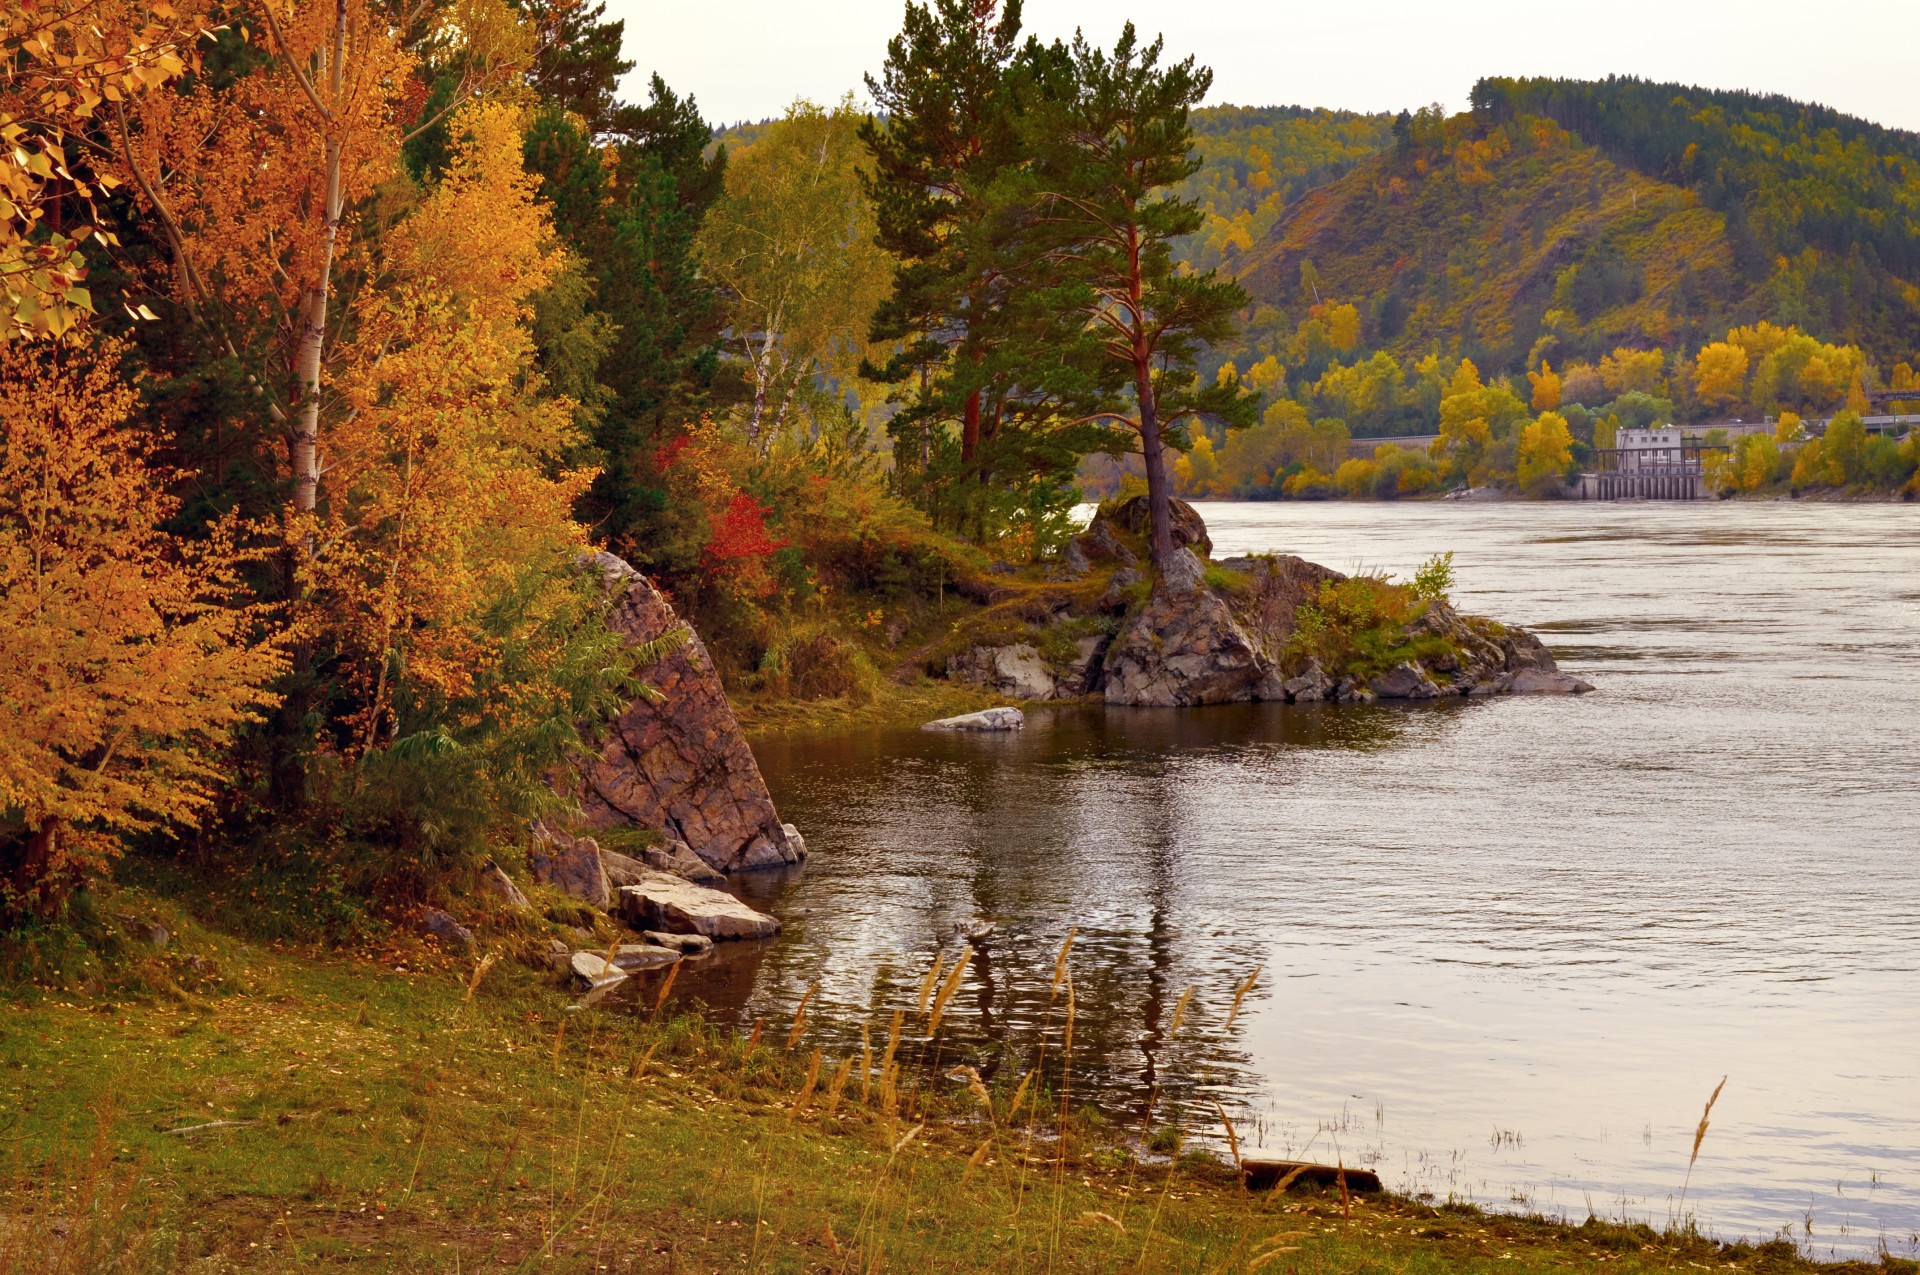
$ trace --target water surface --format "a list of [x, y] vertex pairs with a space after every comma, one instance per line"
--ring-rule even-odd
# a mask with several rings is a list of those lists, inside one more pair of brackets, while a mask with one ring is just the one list
[[[823, 1019], [854, 1023], [905, 998], [958, 922], [997, 921], [957, 999], [958, 1028], [986, 1065], [1035, 1039], [1057, 944], [1074, 925], [1079, 1065], [1116, 1115], [1139, 1114], [1150, 1091], [1201, 1133], [1219, 1131], [1209, 1099], [1221, 1100], [1246, 1139], [1270, 1151], [1375, 1165], [1391, 1186], [1502, 1207], [1666, 1220], [1684, 1210], [1721, 1238], [1791, 1236], [1817, 1256], [1920, 1250], [1920, 836], [1914, 801], [1920, 730], [1920, 508], [1794, 504], [1203, 505], [1219, 555], [1269, 550], [1406, 575], [1433, 551], [1454, 550], [1461, 607], [1537, 628], [1564, 666], [1601, 688], [1591, 696], [1362, 707], [1246, 706], [1190, 710], [1058, 709], [1006, 738], [876, 730], [772, 740], [755, 748], [785, 817], [802, 826], [815, 855], [799, 875], [751, 887], [788, 925], [778, 942], [682, 974], [680, 988], [731, 1017], [785, 1016], [807, 985], [819, 983]], [[1688, 1154], [1703, 1101], [1728, 1077], [1683, 1202]], [[1196, 1008], [1177, 1040], [1164, 1040], [1174, 999], [1191, 984]], [[1235, 982], [1263, 970], [1231, 1029], [1224, 1023]]]

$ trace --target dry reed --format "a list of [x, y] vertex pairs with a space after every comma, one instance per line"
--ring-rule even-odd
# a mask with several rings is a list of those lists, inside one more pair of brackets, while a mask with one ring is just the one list
[[816, 1048], [812, 1052], [806, 1074], [802, 1086], [797, 1095], [792, 1108], [797, 1112], [803, 1110], [812, 1097], [818, 1081], [822, 1057], [821, 1049]]
[[661, 1013], [670, 995], [682, 962], [677, 962], [668, 968], [668, 972], [656, 996], [651, 1017], [656, 1020]]
[[1176, 1036], [1185, 1018], [1194, 990], [1194, 986], [1189, 984], [1183, 991], [1177, 1001], [1167, 1038], [1170, 1041]]
[[1223, 1107], [1216, 1099], [1212, 1103], [1224, 1127], [1235, 1167], [1244, 1174], [1244, 1168], [1237, 1133], [1233, 1124], [1225, 1112]]
[[1263, 965], [1258, 965], [1243, 983], [1238, 985], [1228, 1014], [1223, 1029], [1230, 1029], [1236, 1019], [1244, 998], [1253, 987], [1263, 969]]
[[945, 954], [943, 950], [936, 952], [933, 964], [919, 987], [915, 1011], [916, 1015], [923, 1016], [927, 1013], [929, 998], [936, 983], [940, 978], [944, 965]]
[[790, 1052], [797, 1046], [805, 1030], [807, 1009], [819, 987], [817, 983], [810, 986], [797, 1005], [787, 1040], [786, 1049]]
[[928, 1023], [928, 1033], [929, 1039], [936, 1035], [947, 1008], [958, 989], [973, 953], [973, 947], [966, 946], [956, 961], [934, 1000]]
[[835, 1071], [829, 1083], [826, 1101], [824, 1107], [826, 1114], [830, 1115], [834, 1113], [838, 1106], [851, 1074], [854, 1059], [849, 1055]]
[[1680, 1208], [1684, 1211], [1684, 1203], [1690, 1184], [1691, 1175], [1710, 1124], [1711, 1112], [1727, 1081], [1727, 1076], [1723, 1075], [1722, 1079], [1707, 1100], [1694, 1135], [1689, 1161], [1680, 1198]]
[[1062, 943], [1056, 962], [1049, 998], [1049, 1006], [1057, 997], [1062, 983], [1067, 977], [1068, 962], [1071, 949], [1077, 935], [1077, 925], [1070, 928]]

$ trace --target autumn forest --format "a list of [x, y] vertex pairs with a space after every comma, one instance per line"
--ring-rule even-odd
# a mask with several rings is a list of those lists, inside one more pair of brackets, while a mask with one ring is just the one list
[[1552, 499], [1625, 428], [1767, 422], [1714, 452], [1721, 493], [1912, 494], [1917, 446], [1862, 427], [1866, 416], [1920, 406], [1920, 138], [1786, 100], [1647, 84], [1483, 80], [1466, 114], [1208, 106], [1209, 71], [1130, 27], [1112, 46], [1026, 37], [1016, 5], [917, 4], [864, 86], [724, 131], [657, 76], [640, 102], [621, 97], [623, 25], [578, 0], [344, 0], [333, 6], [153, 0], [30, 0], [7, 7], [0, 172], [0, 580], [0, 913], [45, 925], [129, 850], [154, 850], [236, 882], [221, 908], [277, 891], [311, 931], [352, 932], [389, 899], [426, 899], [483, 861], [491, 834], [549, 807], [548, 774], [582, 746], [579, 724], [645, 690], [647, 657], [609, 634], [579, 558], [604, 547], [656, 579], [703, 636], [731, 689], [747, 697], [852, 693], [967, 578], [1057, 553], [1089, 496], [1400, 499], [1473, 489]]

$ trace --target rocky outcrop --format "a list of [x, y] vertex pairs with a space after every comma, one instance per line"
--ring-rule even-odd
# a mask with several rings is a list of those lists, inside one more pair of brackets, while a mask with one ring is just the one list
[[1191, 550], [1182, 548], [1141, 609], [1130, 615], [1104, 656], [1104, 696], [1108, 703], [1138, 706], [1182, 706], [1236, 702], [1275, 697], [1267, 685], [1275, 669], [1217, 592], [1204, 587], [1204, 569]]
[[724, 891], [699, 886], [671, 874], [652, 872], [640, 882], [620, 888], [618, 905], [621, 918], [635, 929], [702, 935], [717, 941], [771, 937], [779, 932], [781, 922], [754, 909]]
[[[622, 825], [661, 830], [684, 843], [708, 865], [724, 873], [798, 863], [805, 855], [804, 841], [782, 824], [705, 647], [696, 637], [643, 674], [660, 696], [636, 698], [618, 716], [597, 758], [584, 767], [577, 798], [587, 828]], [[591, 555], [610, 589], [609, 624], [631, 644], [651, 642], [680, 627], [679, 617], [651, 582], [613, 554]]]

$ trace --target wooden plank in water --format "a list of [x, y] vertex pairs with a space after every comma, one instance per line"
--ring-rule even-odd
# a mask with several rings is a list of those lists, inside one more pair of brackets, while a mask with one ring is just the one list
[[1284, 1182], [1289, 1186], [1303, 1184], [1336, 1188], [1343, 1173], [1349, 1191], [1360, 1193], [1375, 1193], [1383, 1191], [1381, 1180], [1375, 1172], [1369, 1170], [1308, 1162], [1243, 1158], [1240, 1164], [1249, 1190], [1272, 1190]]

